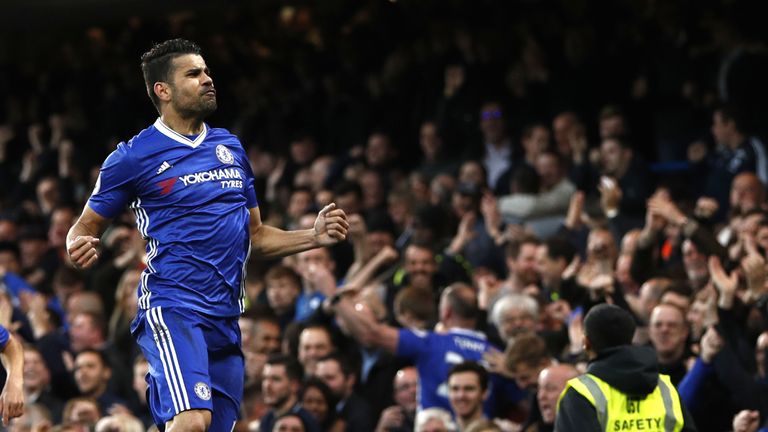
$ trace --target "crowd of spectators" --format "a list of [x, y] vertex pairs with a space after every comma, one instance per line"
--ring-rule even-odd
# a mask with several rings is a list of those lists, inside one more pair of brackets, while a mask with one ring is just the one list
[[[654, 348], [662, 372], [670, 375], [700, 430], [752, 432], [768, 420], [767, 365], [768, 155], [761, 138], [766, 131], [768, 52], [761, 20], [747, 2], [529, 0], [511, 1], [328, 0], [228, 2], [214, 15], [184, 9], [164, 17], [145, 15], [77, 28], [55, 23], [45, 32], [0, 31], [0, 322], [24, 340], [26, 412], [9, 427], [15, 431], [141, 431], [150, 426], [144, 377], [148, 368], [129, 332], [137, 307], [136, 289], [146, 257], [145, 245], [128, 210], [102, 235], [99, 265], [81, 274], [66, 264], [65, 237], [95, 184], [100, 163], [113, 148], [153, 122], [155, 116], [139, 74], [139, 56], [154, 42], [180, 36], [200, 43], [218, 92], [219, 110], [208, 122], [238, 134], [251, 159], [262, 216], [267, 224], [289, 229], [311, 227], [317, 210], [334, 201], [350, 215], [349, 241], [333, 248], [308, 251], [274, 262], [250, 262], [246, 285], [249, 308], [240, 321], [247, 372], [242, 417], [235, 430], [418, 431], [552, 430], [559, 390], [585, 366], [580, 322], [591, 306], [608, 301], [632, 312], [639, 327], [634, 342]], [[329, 303], [339, 289], [355, 294], [355, 307]]]

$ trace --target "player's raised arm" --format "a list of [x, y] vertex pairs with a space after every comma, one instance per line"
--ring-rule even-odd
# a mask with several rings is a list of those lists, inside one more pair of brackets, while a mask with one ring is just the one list
[[262, 224], [259, 208], [257, 207], [250, 209], [250, 234], [252, 249], [252, 253], [261, 258], [271, 258], [289, 255], [314, 248], [332, 245], [345, 240], [349, 226], [346, 215], [342, 209], [335, 208], [335, 204], [329, 204], [319, 212], [313, 228], [305, 230], [287, 231]]
[[23, 350], [21, 344], [13, 335], [6, 332], [8, 340], [0, 353], [0, 358], [8, 376], [0, 394], [0, 415], [3, 425], [7, 426], [11, 418], [20, 417], [23, 413], [24, 396], [23, 393]]
[[81, 215], [68, 233], [67, 238], [67, 251], [69, 259], [73, 266], [79, 269], [86, 269], [93, 265], [98, 259], [97, 247], [100, 241], [99, 237], [101, 233], [107, 226], [109, 220], [101, 216], [86, 205]]

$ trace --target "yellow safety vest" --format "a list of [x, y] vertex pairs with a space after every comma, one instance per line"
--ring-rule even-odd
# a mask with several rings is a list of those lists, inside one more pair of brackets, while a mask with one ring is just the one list
[[612, 387], [604, 381], [591, 374], [585, 374], [573, 379], [569, 380], [558, 401], [558, 413], [560, 408], [560, 403], [568, 388], [572, 388], [587, 399], [595, 407], [602, 430], [607, 432], [632, 431], [665, 432], [681, 432], [684, 423], [682, 409], [677, 391], [670, 381], [669, 376], [660, 374], [657, 386], [652, 392], [643, 398], [630, 397]]

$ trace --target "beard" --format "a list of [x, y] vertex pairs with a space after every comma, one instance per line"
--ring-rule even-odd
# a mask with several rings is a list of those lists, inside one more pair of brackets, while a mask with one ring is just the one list
[[174, 100], [173, 103], [174, 109], [179, 113], [182, 118], [193, 118], [204, 119], [216, 111], [217, 107], [217, 101], [215, 97], [207, 97], [204, 95], [189, 103], [185, 103], [182, 101], [178, 101]]

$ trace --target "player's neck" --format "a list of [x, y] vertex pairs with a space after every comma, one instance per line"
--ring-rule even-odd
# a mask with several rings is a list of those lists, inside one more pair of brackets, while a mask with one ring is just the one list
[[184, 118], [173, 112], [166, 112], [161, 115], [161, 121], [172, 130], [182, 135], [188, 136], [200, 134], [203, 130], [203, 119], [199, 118]]

